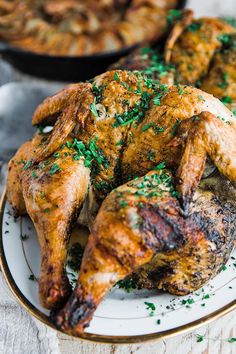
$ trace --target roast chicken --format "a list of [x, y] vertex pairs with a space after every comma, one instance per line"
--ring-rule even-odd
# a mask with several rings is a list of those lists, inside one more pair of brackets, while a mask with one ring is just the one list
[[[192, 255], [192, 264], [197, 258], [203, 261], [199, 265], [199, 280], [187, 274], [187, 285], [165, 274], [160, 281], [156, 280], [156, 286], [177, 294], [191, 292], [216, 273], [227, 257], [232, 245], [233, 230], [229, 225], [231, 207], [227, 208], [209, 192], [204, 192], [200, 189], [195, 193], [204, 171], [207, 157], [232, 184], [236, 185], [236, 148], [235, 144], [236, 130], [235, 117], [221, 101], [195, 87], [158, 85], [141, 73], [117, 70], [100, 75], [90, 82], [72, 85], [54, 96], [47, 99], [38, 107], [33, 117], [33, 124], [38, 126], [41, 132], [19, 150], [9, 165], [7, 194], [16, 214], [29, 213], [39, 236], [42, 260], [39, 290], [42, 304], [49, 309], [58, 309], [68, 300], [71, 289], [65, 273], [66, 251], [71, 228], [77, 217], [91, 227], [100, 205], [105, 199], [94, 225], [86, 248], [78, 285], [65, 307], [54, 319], [59, 327], [77, 334], [83, 331], [99, 302], [114, 283], [153, 260], [158, 267], [158, 252], [164, 257], [166, 252]], [[164, 162], [167, 169], [171, 170], [175, 177], [174, 182], [175, 188], [167, 182], [172, 180], [171, 172], [164, 171], [165, 181], [157, 171], [148, 173]], [[191, 262], [183, 256], [176, 266], [186, 269]], [[149, 188], [150, 179], [150, 196], [138, 189], [140, 183]], [[53, 126], [50, 133], [42, 133], [47, 125]], [[142, 224], [135, 229], [135, 214]], [[216, 223], [207, 231], [210, 218]], [[203, 273], [203, 268], [209, 262], [211, 266]], [[192, 268], [197, 275], [198, 267], [196, 263]], [[192, 206], [191, 202], [193, 197], [198, 201]], [[83, 211], [86, 204], [87, 217]], [[139, 180], [135, 179], [148, 174]], [[119, 193], [125, 197], [120, 199]]]
[[172, 84], [177, 83], [194, 85], [222, 100], [230, 109], [235, 109], [236, 99], [235, 93], [236, 77], [236, 28], [230, 25], [223, 19], [211, 18], [207, 18], [193, 19], [193, 10], [184, 10], [182, 14], [177, 20], [166, 42], [164, 56], [160, 55], [157, 50], [146, 48], [139, 50], [127, 57], [122, 59], [112, 67], [117, 69], [140, 70], [149, 75], [155, 80], [165, 84]]

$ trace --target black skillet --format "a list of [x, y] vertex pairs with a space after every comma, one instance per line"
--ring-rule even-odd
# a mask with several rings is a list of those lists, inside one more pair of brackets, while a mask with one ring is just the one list
[[[3, 59], [8, 61], [18, 69], [31, 75], [59, 81], [68, 81], [72, 82], [79, 81], [83, 81], [91, 78], [105, 71], [109, 65], [117, 61], [122, 57], [127, 55], [138, 46], [127, 47], [115, 52], [96, 54], [97, 55], [79, 56], [54, 56], [39, 54], [13, 47], [5, 42], [0, 42], [0, 53]], [[185, 7], [187, 0], [179, 0], [178, 4], [175, 8], [180, 9]]]

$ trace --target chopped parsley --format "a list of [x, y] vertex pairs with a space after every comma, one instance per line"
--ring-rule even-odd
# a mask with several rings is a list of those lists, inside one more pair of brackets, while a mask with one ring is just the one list
[[169, 26], [173, 25], [173, 23], [177, 20], [181, 19], [182, 15], [182, 12], [180, 10], [176, 9], [171, 9], [168, 11], [167, 18], [167, 22]]
[[149, 316], [152, 316], [150, 317], [154, 316], [155, 313], [154, 312], [156, 309], [156, 307], [154, 303], [149, 302], [145, 302], [143, 303], [147, 306], [146, 309], [150, 310]]
[[99, 116], [96, 106], [97, 101], [96, 103], [96, 97], [94, 97], [94, 101], [93, 102], [90, 106], [90, 109], [93, 114], [97, 119]]
[[[83, 142], [78, 140], [74, 137], [73, 143], [69, 143], [70, 147], [74, 152], [73, 156], [74, 160], [80, 160], [82, 156], [84, 159], [84, 166], [90, 168], [92, 168], [94, 174], [95, 172], [99, 173], [100, 169], [101, 168], [97, 166], [103, 166], [106, 170], [109, 166], [109, 162], [107, 158], [104, 154], [102, 149], [97, 145], [98, 138], [96, 136], [95, 138], [91, 138], [89, 143], [87, 147]], [[91, 163], [96, 162], [97, 167]]]
[[119, 76], [117, 72], [115, 72], [114, 75], [114, 80], [117, 81], [119, 80]]
[[116, 113], [115, 116], [116, 121], [113, 125], [115, 128], [120, 126], [124, 126], [133, 123], [131, 122], [135, 122], [138, 124], [143, 120], [145, 115], [145, 111], [149, 109], [151, 96], [147, 91], [144, 91], [141, 95], [141, 99], [140, 101], [135, 103], [133, 107], [129, 110], [121, 114]]
[[31, 166], [32, 164], [32, 160], [30, 160], [27, 162], [26, 163], [23, 168], [24, 171], [28, 170]]
[[194, 22], [188, 26], [187, 29], [188, 32], [192, 32], [192, 33], [197, 31], [201, 28], [202, 24], [201, 22]]
[[53, 164], [50, 169], [49, 172], [49, 174], [53, 175], [57, 173], [62, 171], [62, 170], [58, 164]]
[[35, 171], [33, 171], [35, 170], [31, 171], [31, 174], [32, 178], [37, 179], [35, 178], [39, 178], [38, 177]]
[[161, 170], [165, 168], [165, 162], [161, 162], [161, 163], [157, 165], [154, 169], [157, 170]]
[[96, 97], [96, 104], [99, 103], [101, 103], [102, 98], [102, 94], [104, 86], [105, 85], [102, 85], [98, 87], [95, 82], [92, 87], [92, 91], [93, 93]]
[[127, 292], [129, 293], [130, 292], [134, 289], [136, 288], [136, 286], [135, 282], [132, 277], [128, 277], [124, 279], [117, 282], [116, 284], [118, 287], [119, 288], [123, 289]]
[[153, 311], [157, 310], [156, 309], [156, 307], [154, 303], [148, 302], [144, 302], [144, 303], [147, 307], [147, 309], [151, 309]]
[[202, 335], [196, 334], [196, 335], [197, 342], [201, 342], [206, 338]]
[[225, 96], [221, 98], [221, 101], [225, 104], [233, 103], [232, 102], [232, 98], [229, 96]]

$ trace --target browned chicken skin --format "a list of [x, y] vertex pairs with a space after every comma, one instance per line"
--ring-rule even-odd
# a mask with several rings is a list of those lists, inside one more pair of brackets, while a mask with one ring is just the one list
[[[193, 87], [179, 86], [168, 87], [155, 85], [140, 74], [123, 71], [111, 71], [96, 77], [92, 83], [74, 85], [42, 103], [37, 109], [33, 118], [34, 123], [54, 124], [52, 132], [38, 142], [34, 139], [29, 159], [30, 165], [22, 174], [24, 197], [27, 210], [34, 223], [39, 236], [42, 252], [42, 270], [40, 284], [40, 295], [42, 303], [49, 308], [54, 308], [64, 302], [69, 293], [64, 269], [69, 230], [72, 222], [82, 207], [90, 185], [90, 191], [99, 204], [111, 190], [137, 176], [142, 176], [164, 160], [167, 167], [177, 171], [177, 188], [180, 193], [180, 199], [185, 213], [189, 213], [189, 204], [204, 171], [207, 155], [223, 174], [234, 183], [236, 183], [235, 148], [236, 123], [232, 113], [216, 98]], [[15, 187], [14, 182], [14, 169], [10, 170], [8, 187], [10, 196], [14, 196]], [[50, 213], [44, 211], [50, 209]]]
[[143, 177], [134, 180], [116, 189], [106, 198], [101, 207], [91, 232], [85, 251], [77, 285], [67, 304], [54, 319], [58, 327], [69, 333], [77, 335], [82, 333], [89, 323], [96, 308], [106, 294], [116, 282], [137, 270], [139, 281], [149, 284], [147, 279], [143, 280], [142, 277], [149, 277], [152, 287], [165, 290], [178, 295], [186, 294], [202, 286], [208, 279], [216, 274], [229, 255], [232, 248], [235, 235], [235, 208], [231, 205], [224, 205], [209, 191], [205, 192], [199, 189], [196, 194], [194, 204], [188, 219], [183, 218], [180, 206], [177, 199], [170, 173], [165, 170], [151, 171]]
[[[187, 21], [185, 17], [181, 22], [175, 25], [167, 41], [165, 57], [167, 63], [171, 62], [176, 66], [178, 82], [189, 84], [194, 84], [208, 73], [211, 61], [216, 51], [223, 45], [219, 39], [221, 35], [228, 35], [236, 32], [236, 29], [220, 19], [214, 18], [202, 18], [198, 20], [192, 20], [192, 14], [190, 11], [189, 16], [191, 21]], [[182, 30], [182, 34], [180, 29], [180, 27]]]

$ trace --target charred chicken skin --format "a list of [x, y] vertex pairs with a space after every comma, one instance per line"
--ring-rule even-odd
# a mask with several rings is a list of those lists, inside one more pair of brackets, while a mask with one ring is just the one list
[[188, 218], [184, 218], [174, 189], [171, 174], [166, 170], [150, 171], [143, 177], [133, 180], [111, 192], [102, 204], [92, 229], [85, 251], [77, 285], [66, 305], [54, 319], [58, 327], [69, 333], [77, 335], [83, 332], [88, 325], [99, 303], [115, 283], [133, 272], [137, 271], [139, 281], [153, 287], [167, 291], [174, 294], [184, 295], [203, 285], [208, 279], [216, 274], [229, 255], [232, 248], [235, 235], [235, 205], [220, 202], [212, 192], [198, 189], [195, 195], [194, 205]]
[[[43, 102], [36, 111], [33, 117], [33, 124], [53, 125], [52, 133], [37, 135], [32, 141], [27, 163], [19, 168], [20, 164], [10, 162], [8, 182], [8, 198], [20, 215], [23, 208], [16, 205], [25, 202], [27, 212], [33, 221], [39, 236], [42, 256], [42, 270], [40, 280], [40, 297], [44, 307], [57, 308], [66, 300], [70, 291], [66, 284], [64, 268], [69, 231], [76, 217], [86, 201], [92, 197], [99, 205], [111, 190], [137, 176], [142, 176], [164, 161], [167, 167], [176, 172], [176, 184], [182, 208], [181, 212], [187, 216], [191, 200], [200, 180], [205, 167], [206, 158], [209, 157], [222, 174], [226, 176], [232, 183], [236, 184], [236, 149], [235, 145], [236, 123], [232, 113], [220, 101], [198, 89], [179, 85], [171, 87], [157, 85], [137, 72], [111, 71], [97, 77], [90, 83], [73, 85]], [[14, 183], [16, 175], [21, 184], [22, 194], [18, 185]], [[20, 150], [12, 160], [16, 162], [21, 155]]]

